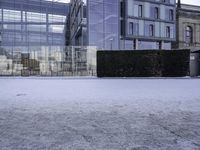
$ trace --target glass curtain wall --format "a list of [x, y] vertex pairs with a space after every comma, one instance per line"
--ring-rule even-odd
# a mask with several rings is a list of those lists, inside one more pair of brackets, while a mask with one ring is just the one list
[[1, 42], [2, 47], [4, 46], [9, 47], [7, 46], [16, 47], [21, 47], [20, 50], [23, 51], [28, 51], [30, 46], [45, 46], [49, 45], [56, 46], [54, 45], [60, 46], [64, 46], [64, 28], [66, 17], [68, 10], [68, 4], [58, 3], [54, 2], [54, 0], [49, 1], [41, 0], [1, 0], [0, 18], [1, 24], [2, 44]]
[[99, 50], [100, 49], [118, 49], [119, 47], [119, 0], [89, 0], [87, 1], [88, 13], [88, 42], [90, 46], [97, 46]]
[[[65, 36], [64, 27], [66, 19], [67, 14], [69, 9], [69, 4], [58, 2], [54, 0], [45, 1], [47, 0], [0, 0], [0, 31], [1, 35], [0, 52], [0, 75], [22, 75], [25, 71], [32, 75], [37, 74], [41, 74], [45, 72], [45, 74], [49, 74], [49, 70], [52, 73], [57, 71], [62, 70], [64, 58], [64, 54], [65, 48], [64, 46], [65, 42]], [[55, 71], [55, 65], [58, 70]]]

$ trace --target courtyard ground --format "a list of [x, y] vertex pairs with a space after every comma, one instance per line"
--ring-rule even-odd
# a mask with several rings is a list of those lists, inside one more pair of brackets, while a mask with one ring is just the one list
[[0, 150], [200, 150], [200, 79], [182, 78], [175, 78], [167, 79], [163, 78], [157, 79], [152, 78], [146, 79], [126, 78], [128, 79], [107, 79], [85, 78], [0, 78]]

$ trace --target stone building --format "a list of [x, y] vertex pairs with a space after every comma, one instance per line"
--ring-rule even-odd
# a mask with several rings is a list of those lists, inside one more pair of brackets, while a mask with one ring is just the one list
[[184, 48], [190, 49], [193, 51], [199, 50], [200, 48], [200, 6], [184, 4], [181, 4], [181, 0], [179, 0], [177, 6], [177, 12], [176, 16], [177, 22], [177, 28], [176, 32], [177, 32], [176, 42], [174, 45], [175, 48], [186, 49]]

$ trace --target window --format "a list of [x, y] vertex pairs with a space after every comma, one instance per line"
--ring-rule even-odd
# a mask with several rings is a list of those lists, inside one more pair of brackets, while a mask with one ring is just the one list
[[138, 35], [138, 31], [139, 25], [137, 22], [130, 22], [129, 25], [129, 34], [132, 35]]
[[143, 6], [141, 5], [139, 5], [138, 11], [138, 15], [139, 17], [143, 17]]
[[168, 25], [166, 28], [166, 37], [169, 38], [170, 38], [170, 27]]
[[49, 25], [49, 32], [58, 33], [64, 33], [64, 25]]
[[28, 12], [27, 13], [27, 21], [30, 22], [41, 22], [45, 23], [46, 21], [46, 14], [42, 13]]
[[49, 14], [48, 17], [48, 19], [50, 23], [59, 22], [65, 22], [66, 18], [66, 16], [59, 15]]
[[170, 0], [162, 0], [163, 3], [170, 3]]
[[133, 22], [129, 22], [129, 34], [132, 35], [133, 35]]
[[149, 36], [154, 36], [154, 27], [151, 23], [149, 26]]
[[9, 22], [20, 22], [21, 20], [21, 12], [19, 11], [14, 10], [10, 10], [4, 9], [3, 12], [3, 18], [4, 20], [2, 21]]
[[137, 40], [135, 38], [133, 41], [133, 49], [136, 50], [137, 48]]
[[27, 27], [27, 31], [31, 31], [42, 32], [46, 32], [46, 25], [40, 25], [32, 24], [28, 24]]
[[169, 11], [169, 20], [173, 21], [174, 19], [174, 12], [171, 8]]
[[125, 2], [120, 2], [120, 5], [121, 17], [124, 17], [125, 15]]
[[185, 35], [185, 41], [187, 46], [189, 46], [193, 41], [193, 30], [191, 26], [187, 26], [186, 28]]
[[2, 9], [0, 7], [0, 21], [2, 21]]
[[159, 19], [159, 8], [157, 7], [155, 7], [154, 11], [154, 15], [155, 19]]

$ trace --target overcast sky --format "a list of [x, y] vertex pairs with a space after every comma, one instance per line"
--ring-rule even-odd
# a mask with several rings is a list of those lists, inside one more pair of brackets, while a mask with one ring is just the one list
[[200, 0], [181, 0], [182, 3], [190, 4], [195, 5], [199, 5], [200, 7]]
[[[181, 0], [182, 3], [191, 4], [195, 5], [199, 5], [200, 7], [200, 0]], [[71, 0], [55, 0], [55, 1], [68, 2]]]

